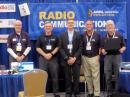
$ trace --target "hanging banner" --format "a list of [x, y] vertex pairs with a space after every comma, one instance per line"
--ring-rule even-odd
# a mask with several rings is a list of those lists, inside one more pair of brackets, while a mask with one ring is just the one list
[[14, 28], [14, 22], [17, 20], [15, 19], [0, 19], [0, 28]]
[[34, 40], [45, 31], [43, 30], [44, 26], [44, 22], [49, 20], [50, 21], [52, 22], [54, 27], [53, 32], [58, 35], [61, 33], [66, 31], [66, 20], [69, 19], [75, 19], [75, 30], [82, 32], [85, 31], [85, 25], [84, 25], [86, 20], [90, 19], [94, 21], [93, 23], [94, 23], [95, 30], [100, 33], [103, 34], [105, 33], [105, 27], [106, 21], [111, 19], [112, 21], [113, 19], [116, 24], [116, 26], [117, 30], [121, 32], [126, 39], [127, 37], [127, 33], [126, 13], [126, 3], [74, 3], [52, 4], [46, 4], [30, 3], [29, 6], [30, 11], [31, 15], [29, 17], [29, 34], [31, 39]]
[[0, 43], [7, 43], [8, 34], [3, 34], [5, 35], [0, 34]]
[[0, 13], [3, 12], [16, 12], [16, 5], [13, 3], [6, 4], [4, 3], [0, 3]]

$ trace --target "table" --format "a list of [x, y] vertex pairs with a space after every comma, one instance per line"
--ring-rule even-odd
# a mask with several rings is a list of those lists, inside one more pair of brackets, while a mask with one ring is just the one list
[[0, 75], [0, 97], [18, 97], [18, 92], [22, 90], [23, 90], [23, 74], [14, 74], [10, 75]]
[[130, 70], [124, 70], [126, 71], [121, 71], [119, 74], [119, 89], [121, 92], [125, 92], [130, 93]]
[[[23, 91], [23, 74], [16, 74], [12, 75], [0, 75], [0, 97], [18, 97], [18, 93], [19, 91]], [[119, 75], [119, 89], [120, 91], [130, 93], [130, 72], [120, 72]]]

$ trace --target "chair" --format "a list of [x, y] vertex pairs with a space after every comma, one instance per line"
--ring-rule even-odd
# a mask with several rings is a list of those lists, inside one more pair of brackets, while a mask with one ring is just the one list
[[80, 82], [84, 82], [85, 86], [85, 97], [87, 97], [87, 84], [86, 79], [84, 75], [84, 70], [82, 65], [81, 64], [80, 75]]
[[47, 72], [39, 69], [35, 69], [33, 70], [28, 72], [23, 75], [24, 90], [24, 91], [19, 92], [19, 97], [45, 97], [46, 89], [46, 84], [48, 76]]

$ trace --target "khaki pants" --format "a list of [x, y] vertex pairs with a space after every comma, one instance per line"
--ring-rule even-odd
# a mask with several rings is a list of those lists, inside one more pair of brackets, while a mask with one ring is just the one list
[[84, 73], [86, 78], [88, 89], [89, 94], [94, 94], [94, 96], [100, 96], [100, 67], [99, 60], [99, 56], [91, 57], [91, 58], [84, 56], [82, 56], [82, 62], [84, 70]]

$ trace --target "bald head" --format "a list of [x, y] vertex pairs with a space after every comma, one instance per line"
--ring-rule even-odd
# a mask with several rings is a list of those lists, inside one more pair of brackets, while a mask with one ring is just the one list
[[19, 25], [17, 24], [22, 25], [22, 21], [20, 20], [16, 20], [14, 23], [14, 25]]
[[18, 20], [17, 19], [14, 23], [14, 28], [16, 33], [21, 33], [22, 27], [22, 21]]

